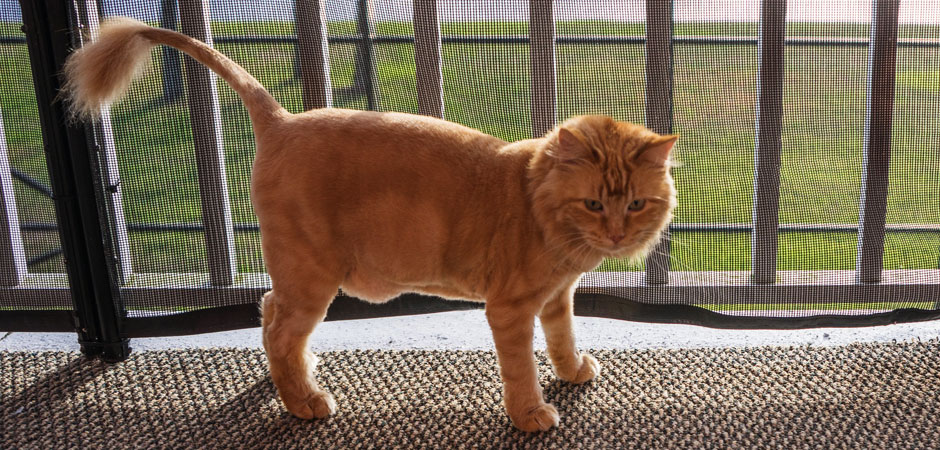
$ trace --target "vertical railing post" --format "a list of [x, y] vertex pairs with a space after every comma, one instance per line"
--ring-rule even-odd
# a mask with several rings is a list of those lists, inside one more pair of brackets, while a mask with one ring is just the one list
[[374, 47], [374, 34], [370, 6], [370, 0], [358, 0], [357, 24], [360, 40], [357, 65], [354, 83], [364, 89], [369, 110], [376, 110], [380, 108], [379, 104]]
[[329, 55], [326, 14], [324, 8], [325, 2], [320, 0], [295, 0], [295, 24], [298, 40], [299, 64], [302, 88], [303, 110], [332, 107], [332, 90], [330, 78]]
[[[211, 284], [218, 286], [232, 285], [236, 271], [234, 252], [234, 231], [225, 172], [221, 117], [215, 74], [206, 67], [186, 55], [184, 65], [186, 73], [186, 88], [195, 147], [203, 219], [205, 226], [205, 241]], [[183, 33], [212, 45], [212, 37], [210, 29], [208, 0], [180, 0], [181, 29]]]
[[754, 192], [752, 218], [754, 225], [751, 245], [752, 281], [756, 283], [774, 283], [776, 278], [777, 242], [781, 153], [781, 143], [785, 57], [786, 0], [762, 0], [758, 52], [758, 91], [754, 164]]
[[[647, 20], [646, 25], [646, 126], [660, 134], [672, 134], [673, 122], [673, 0], [647, 0], [646, 5]], [[646, 282], [651, 285], [668, 283], [670, 238], [667, 231], [646, 259]]]
[[[105, 187], [106, 209], [113, 234], [115, 257], [117, 261], [118, 274], [122, 283], [132, 274], [132, 257], [130, 249], [127, 225], [125, 220], [116, 148], [113, 135], [110, 109], [109, 105], [102, 105], [99, 120], [94, 123], [94, 138], [100, 157], [101, 173]], [[81, 22], [86, 28], [90, 38], [94, 40], [97, 36], [99, 25], [98, 7], [95, 0], [82, 0], [77, 3]]]
[[420, 114], [443, 118], [444, 109], [442, 71], [441, 46], [441, 36], [437, 0], [413, 0], [413, 16], [415, 45], [414, 49], [415, 57], [418, 109]]
[[890, 156], [892, 123], [894, 104], [899, 0], [875, 0], [873, 6], [869, 58], [867, 107], [863, 156], [863, 172], [860, 201], [858, 248], [856, 267], [858, 281], [864, 283], [880, 282], [882, 273]]
[[[163, 102], [168, 103], [176, 101], [183, 95], [182, 74], [179, 51], [174, 48], [169, 46], [163, 46], [161, 50], [162, 54], [162, 62]], [[178, 25], [178, 5], [177, 0], [161, 0], [161, 6], [160, 27], [173, 30], [176, 30]]]
[[0, 111], [0, 286], [10, 287], [19, 285], [27, 274], [27, 267], [21, 234], [11, 172], [3, 123], [2, 111]]
[[554, 21], [553, 0], [530, 0], [529, 8], [530, 16], [529, 27], [530, 39], [531, 93], [531, 116], [533, 137], [540, 137], [544, 135], [554, 127], [557, 121], [556, 100], [555, 29]]
[[62, 70], [66, 59], [75, 46], [72, 32], [78, 28], [73, 22], [79, 12], [72, 10], [73, 3], [56, 0], [20, 0], [42, 131], [46, 161], [54, 194], [58, 227], [66, 265], [81, 350], [87, 355], [97, 355], [108, 361], [124, 360], [131, 351], [123, 330], [124, 310], [111, 248], [111, 235], [99, 205], [105, 202], [101, 193], [99, 159], [90, 147], [85, 125], [68, 120], [64, 104], [58, 98], [64, 84]]

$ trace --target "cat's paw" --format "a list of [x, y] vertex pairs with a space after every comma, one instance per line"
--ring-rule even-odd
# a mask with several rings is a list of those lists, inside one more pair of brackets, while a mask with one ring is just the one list
[[302, 419], [324, 418], [335, 412], [336, 408], [336, 404], [331, 394], [325, 391], [312, 392], [306, 399], [299, 399], [295, 401], [288, 401], [284, 399], [285, 407], [295, 416]]
[[572, 370], [567, 372], [557, 371], [556, 369], [556, 375], [563, 380], [576, 384], [580, 384], [593, 379], [601, 373], [600, 365], [596, 359], [590, 355], [583, 352], [580, 356], [580, 361], [576, 371]]
[[515, 427], [528, 432], [545, 431], [558, 425], [559, 421], [559, 415], [557, 409], [552, 405], [547, 403], [543, 403], [520, 414], [510, 414], [511, 421]]

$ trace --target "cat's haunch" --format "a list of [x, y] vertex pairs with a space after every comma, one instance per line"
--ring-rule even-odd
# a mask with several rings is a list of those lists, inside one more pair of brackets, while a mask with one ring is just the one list
[[433, 118], [401, 113], [322, 109], [291, 115], [245, 70], [206, 44], [176, 32], [151, 27], [130, 19], [113, 19], [102, 26], [99, 39], [71, 55], [66, 66], [68, 94], [77, 117], [94, 116], [102, 103], [118, 99], [156, 44], [174, 46], [212, 69], [238, 93], [249, 111], [258, 145], [251, 176], [251, 199], [260, 223], [263, 256], [273, 284], [263, 301], [263, 339], [272, 377], [286, 409], [300, 418], [326, 417], [336, 409], [335, 401], [315, 380], [316, 359], [307, 349], [307, 338], [324, 316], [339, 288], [366, 301], [384, 302], [406, 291], [485, 302], [485, 312], [494, 336], [504, 388], [504, 404], [514, 425], [526, 431], [545, 430], [558, 424], [558, 411], [542, 399], [532, 347], [535, 316], [541, 321], [553, 367], [558, 378], [575, 383], [586, 382], [601, 373], [598, 361], [576, 349], [572, 327], [573, 293], [582, 274], [608, 258], [641, 258], [658, 240], [676, 204], [669, 158], [677, 137], [662, 136], [643, 127], [602, 116], [583, 116], [569, 119], [541, 138], [509, 143], [464, 126]]

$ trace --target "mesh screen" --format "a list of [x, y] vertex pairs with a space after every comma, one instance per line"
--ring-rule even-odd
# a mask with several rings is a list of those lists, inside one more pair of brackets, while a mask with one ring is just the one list
[[[18, 1], [3, 0], [0, 4], [0, 81], [0, 148], [0, 183], [1, 218], [0, 223], [0, 276], [3, 286], [24, 286], [40, 288], [68, 288], [68, 283], [57, 230], [56, 217], [46, 165], [42, 136], [29, 56]], [[15, 289], [0, 298], [0, 311], [62, 309], [71, 309], [70, 295], [66, 289], [47, 291]]]
[[[760, 0], [681, 1], [673, 5], [672, 131], [680, 135], [674, 172], [679, 200], [670, 240], [670, 285], [686, 288], [635, 298], [645, 302], [693, 304], [726, 314], [792, 317], [825, 314], [856, 315], [902, 308], [935, 309], [935, 299], [908, 295], [901, 302], [885, 302], [877, 289], [854, 283], [863, 170], [872, 3], [789, 1], [787, 9], [780, 175], [777, 287], [751, 293], [727, 288], [750, 285], [759, 58]], [[193, 128], [180, 55], [162, 47], [153, 53], [151, 67], [111, 111], [133, 271], [127, 286], [208, 287], [209, 273], [221, 260], [207, 246], [194, 137], [215, 121], [211, 116], [197, 119]], [[884, 260], [884, 283], [940, 285], [940, 32], [940, 13], [926, 1], [907, 1], [901, 5]], [[439, 1], [444, 117], [510, 141], [531, 138], [533, 124], [528, 1]], [[606, 114], [620, 120], [646, 123], [647, 1], [554, 1], [556, 102], [558, 120], [580, 114]], [[334, 107], [418, 113], [412, 1], [326, 1], [330, 75]], [[311, 57], [297, 51], [293, 1], [212, 0], [207, 11], [216, 48], [250, 71], [291, 112], [303, 111], [299, 62]], [[247, 111], [228, 85], [218, 81], [218, 119], [228, 204], [234, 231], [232, 244], [236, 288], [266, 285], [255, 216], [248, 199], [249, 171], [255, 148]], [[13, 166], [45, 179], [24, 44], [3, 42], [2, 69], [21, 83], [4, 83], [2, 107]], [[140, 297], [126, 305], [135, 314], [256, 301], [233, 290], [203, 290], [197, 295]], [[584, 287], [631, 296], [644, 282], [644, 262], [608, 260], [585, 279]], [[102, 16], [128, 16], [177, 30], [181, 23], [175, 1], [103, 1]], [[17, 184], [17, 198], [38, 198], [20, 211], [22, 220], [51, 222], [50, 202]], [[28, 255], [40, 254], [56, 244], [54, 233], [24, 232]], [[36, 271], [61, 271], [61, 261], [54, 259], [36, 266]], [[17, 23], [3, 22], [3, 38], [20, 36]], [[831, 286], [830, 290], [794, 293], [792, 285]], [[359, 36], [364, 29], [373, 33], [371, 52]], [[210, 183], [201, 189], [222, 189]]]

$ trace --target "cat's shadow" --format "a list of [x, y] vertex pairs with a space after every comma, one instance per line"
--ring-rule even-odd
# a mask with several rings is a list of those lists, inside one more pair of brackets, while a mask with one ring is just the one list
[[[336, 432], [336, 427], [354, 429], [358, 423], [373, 423], [378, 416], [358, 415], [352, 403], [343, 398], [353, 393], [335, 392], [339, 409], [335, 415], [325, 419], [308, 421], [293, 417], [281, 404], [275, 387], [269, 375], [258, 379], [222, 404], [194, 429], [201, 430], [196, 441], [208, 444], [227, 441], [238, 435], [240, 445], [250, 447], [261, 446], [275, 442], [285, 446], [307, 442], [314, 436]], [[416, 397], [404, 402], [401, 416], [387, 419], [386, 427], [394, 429], [399, 425], [422, 422], [430, 417], [449, 417], [457, 421], [496, 431], [493, 444], [499, 447], [523, 441], [554, 441], [558, 436], [553, 437], [557, 428], [543, 433], [527, 433], [514, 428], [500, 402], [489, 407], [481, 407], [470, 410], [440, 405], [441, 409], [429, 412], [426, 398]], [[561, 416], [560, 427], [565, 427], [567, 417], [577, 422], [579, 406], [595, 389], [593, 381], [577, 385], [553, 378], [542, 386], [545, 400], [555, 405]], [[439, 444], [461, 442], [463, 431], [461, 427], [443, 427], [444, 433], [432, 437]], [[375, 429], [359, 437], [365, 440], [401, 437], [388, 435], [389, 429]], [[411, 436], [421, 442], [433, 436]], [[229, 417], [224, 421], [218, 421], [219, 417]], [[467, 395], [484, 395], [468, 392]], [[230, 420], [234, 414], [237, 420]]]
[[544, 389], [544, 394], [547, 402], [555, 404], [555, 406], [560, 408], [562, 405], [575, 404], [578, 402], [592, 390], [592, 386], [593, 380], [582, 384], [574, 384], [558, 379], [553, 379]]

